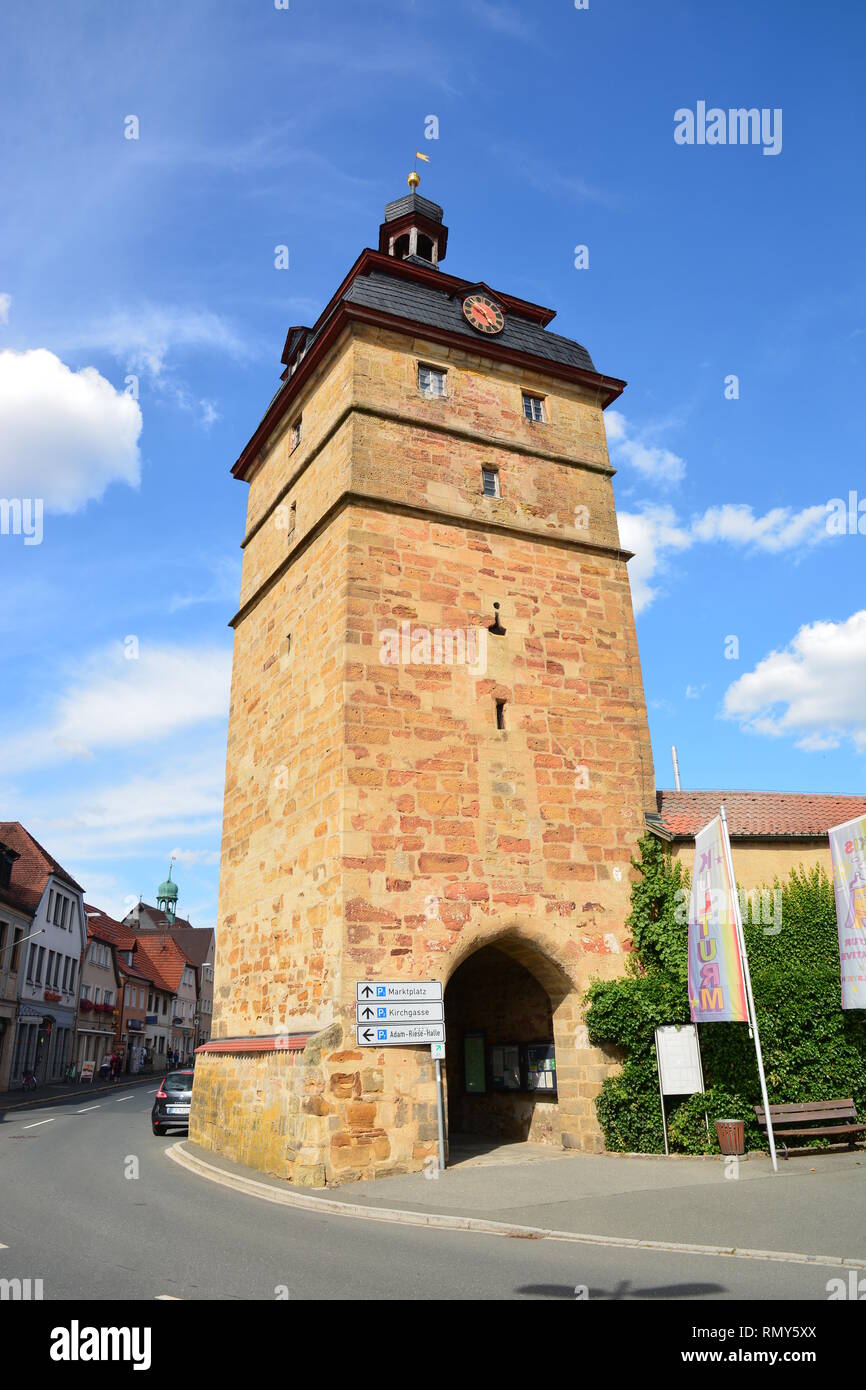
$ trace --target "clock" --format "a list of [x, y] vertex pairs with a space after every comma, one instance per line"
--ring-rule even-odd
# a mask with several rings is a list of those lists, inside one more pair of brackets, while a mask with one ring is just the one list
[[505, 322], [503, 312], [495, 302], [485, 295], [480, 293], [474, 293], [467, 296], [463, 301], [462, 308], [464, 316], [470, 325], [477, 330], [488, 335], [494, 335], [500, 333], [504, 327]]

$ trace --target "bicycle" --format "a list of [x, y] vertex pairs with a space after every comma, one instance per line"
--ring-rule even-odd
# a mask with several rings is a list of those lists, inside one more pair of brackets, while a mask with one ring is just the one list
[[37, 1080], [34, 1071], [24, 1072], [22, 1083], [22, 1089], [26, 1091], [29, 1090], [35, 1090], [37, 1087]]

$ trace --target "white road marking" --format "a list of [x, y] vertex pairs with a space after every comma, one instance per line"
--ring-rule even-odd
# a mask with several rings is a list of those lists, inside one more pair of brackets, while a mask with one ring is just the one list
[[156, 1301], [183, 1301], [179, 1296], [164, 1294], [154, 1296]]
[[51, 1117], [42, 1121], [32, 1123], [28, 1125], [22, 1126], [23, 1129], [27, 1129], [48, 1123], [53, 1122], [55, 1117]]
[[0, 1249], [4, 1249], [9, 1247], [8, 1246], [2, 1243], [0, 1243]]
[[156, 1094], [159, 1088], [155, 1088], [155, 1089], [148, 1092], [148, 1094]]
[[124, 1101], [134, 1098], [132, 1094], [122, 1097], [116, 1099], [115, 1103], [121, 1103]]
[[92, 1106], [81, 1109], [76, 1112], [79, 1114], [86, 1113], [97, 1108], [102, 1108], [99, 1104]]

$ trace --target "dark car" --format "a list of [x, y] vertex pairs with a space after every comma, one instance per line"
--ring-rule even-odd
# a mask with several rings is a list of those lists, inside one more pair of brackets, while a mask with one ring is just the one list
[[192, 1069], [170, 1071], [163, 1079], [156, 1094], [152, 1111], [152, 1128], [155, 1135], [163, 1134], [169, 1128], [175, 1126], [188, 1128], [193, 1082], [193, 1073]]

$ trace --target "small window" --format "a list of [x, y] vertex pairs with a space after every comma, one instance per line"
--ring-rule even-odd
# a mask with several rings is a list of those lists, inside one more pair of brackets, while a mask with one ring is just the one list
[[496, 699], [495, 703], [496, 725], [498, 730], [505, 730], [505, 709], [506, 701], [503, 699]]
[[296, 526], [296, 503], [293, 502], [290, 507], [287, 536], [290, 540], [294, 534]]
[[291, 427], [291, 435], [290, 452], [293, 452], [300, 445], [302, 434], [302, 417], [298, 417]]
[[482, 468], [482, 490], [484, 496], [497, 498], [501, 496], [498, 470], [489, 468]]
[[544, 402], [542, 397], [523, 392], [523, 404], [524, 414], [527, 420], [531, 422], [543, 422], [545, 418], [544, 413]]
[[393, 253], [395, 257], [401, 259], [407, 257], [410, 253], [410, 237], [408, 233], [399, 237], [394, 244]]
[[444, 397], [446, 393], [446, 374], [444, 370], [419, 364], [418, 371], [418, 384], [419, 390], [428, 395], [438, 397]]
[[433, 259], [433, 250], [434, 244], [432, 239], [428, 236], [419, 232], [417, 236], [416, 254], [421, 258], [432, 263]]

